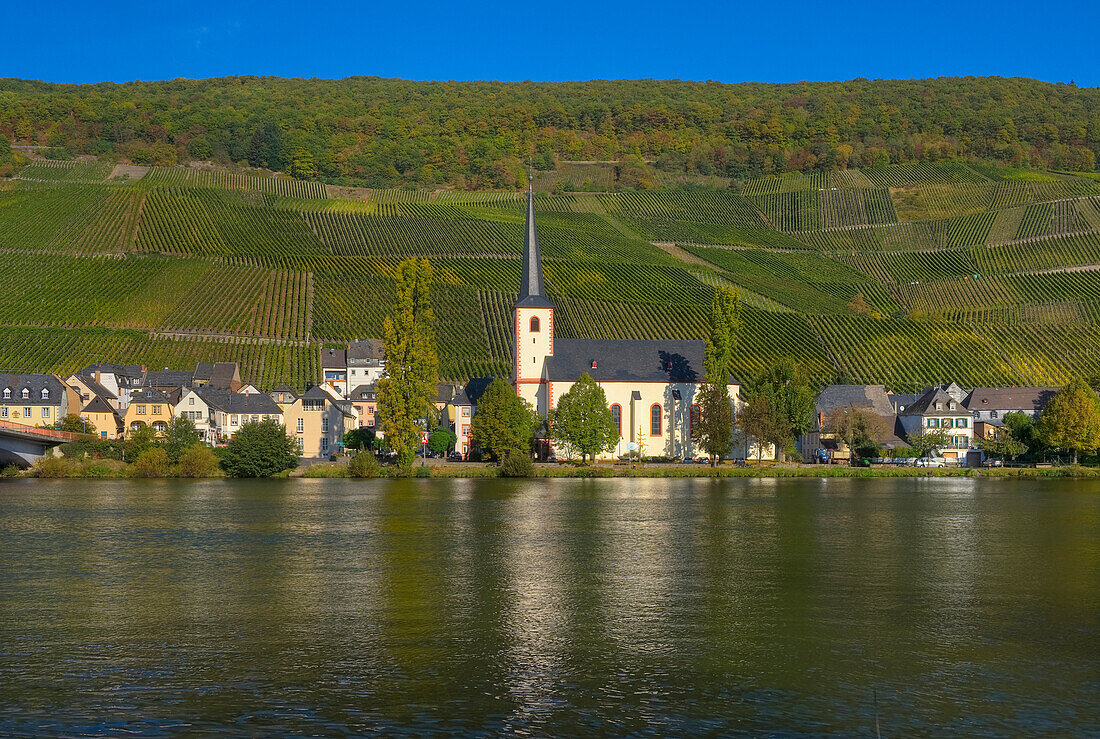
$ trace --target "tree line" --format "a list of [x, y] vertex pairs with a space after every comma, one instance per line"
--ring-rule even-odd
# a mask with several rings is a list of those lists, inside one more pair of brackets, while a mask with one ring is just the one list
[[194, 160], [252, 165], [337, 184], [488, 189], [522, 186], [527, 162], [551, 170], [559, 160], [651, 159], [664, 171], [735, 177], [955, 159], [1078, 171], [1095, 169], [1100, 148], [1100, 90], [1020, 78], [977, 77], [775, 84], [668, 81], [598, 81], [554, 83], [422, 82], [360, 77], [337, 80], [229, 77], [216, 79], [76, 85], [0, 79], [0, 135], [16, 144], [50, 146], [52, 156], [87, 154], [124, 158], [139, 164], [169, 165]]

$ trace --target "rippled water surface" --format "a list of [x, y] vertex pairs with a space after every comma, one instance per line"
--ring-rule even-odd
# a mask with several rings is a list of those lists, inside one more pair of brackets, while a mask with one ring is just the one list
[[745, 480], [367, 481], [303, 480], [276, 482], [7, 482], [0, 485], [0, 734], [93, 735], [422, 733], [429, 731], [536, 734], [835, 733], [930, 734], [1100, 733], [1100, 483], [954, 480]]

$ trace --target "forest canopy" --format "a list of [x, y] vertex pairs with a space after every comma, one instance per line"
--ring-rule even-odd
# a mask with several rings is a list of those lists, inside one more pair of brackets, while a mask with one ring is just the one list
[[942, 78], [910, 81], [866, 80], [780, 84], [665, 81], [596, 81], [556, 83], [422, 82], [359, 77], [337, 80], [232, 77], [215, 79], [75, 85], [0, 79], [0, 134], [15, 145], [56, 146], [55, 155], [91, 154], [143, 164], [169, 165], [194, 160], [246, 164], [336, 184], [393, 187], [509, 188], [525, 184], [525, 163], [552, 170], [557, 161], [647, 159], [664, 171], [740, 178], [793, 171], [818, 171], [917, 162], [958, 160], [1072, 171], [1095, 171], [1100, 150], [1100, 89], [1017, 78]]

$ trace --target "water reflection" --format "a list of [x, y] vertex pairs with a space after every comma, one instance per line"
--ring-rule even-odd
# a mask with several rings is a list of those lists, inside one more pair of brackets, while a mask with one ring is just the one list
[[950, 480], [703, 480], [391, 481], [12, 483], [0, 487], [0, 734], [341, 733], [455, 731], [533, 733], [870, 732], [876, 689], [884, 732], [904, 733], [1100, 732], [1100, 486], [1093, 483]]

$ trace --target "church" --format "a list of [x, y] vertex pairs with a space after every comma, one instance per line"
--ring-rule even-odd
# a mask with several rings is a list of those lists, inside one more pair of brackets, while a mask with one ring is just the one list
[[[692, 421], [700, 418], [696, 399], [704, 379], [705, 342], [696, 340], [620, 340], [574, 339], [555, 336], [555, 309], [545, 292], [532, 194], [528, 192], [521, 289], [514, 310], [514, 384], [517, 394], [529, 402], [544, 419], [555, 406], [556, 401], [586, 372], [603, 388], [619, 433], [619, 443], [607, 456], [617, 458], [639, 447], [645, 456], [684, 459], [706, 454], [692, 443]], [[740, 385], [730, 382], [728, 391], [736, 406], [738, 402]], [[734, 448], [734, 457], [745, 457], [746, 448], [741, 444]]]

